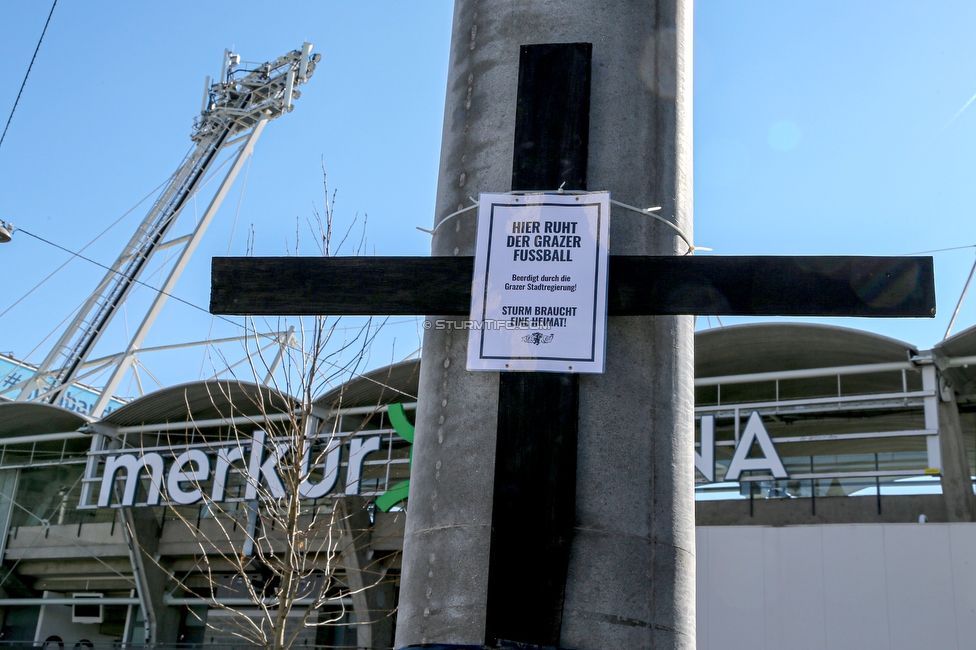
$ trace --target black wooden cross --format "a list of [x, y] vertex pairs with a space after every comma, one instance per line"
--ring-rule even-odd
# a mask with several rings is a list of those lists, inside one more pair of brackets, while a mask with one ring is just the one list
[[[543, 646], [558, 646], [567, 567], [575, 517], [578, 375], [553, 373], [502, 373], [500, 377], [496, 463], [485, 641], [503, 639]], [[609, 316], [642, 315], [934, 316], [935, 310], [934, 275], [931, 257], [644, 257], [610, 256], [608, 308]], [[472, 257], [253, 258], [213, 258], [211, 313], [241, 315], [420, 315], [467, 316], [471, 308]], [[547, 44], [521, 47], [512, 190], [586, 189], [591, 51], [590, 44]]]

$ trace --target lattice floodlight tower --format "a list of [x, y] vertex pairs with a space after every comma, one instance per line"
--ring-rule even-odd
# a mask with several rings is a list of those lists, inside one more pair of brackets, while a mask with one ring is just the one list
[[[147, 334], [235, 178], [248, 157], [267, 122], [291, 111], [300, 91], [296, 88], [309, 80], [321, 55], [311, 55], [312, 43], [304, 43], [302, 47], [272, 61], [244, 69], [240, 56], [225, 50], [221, 79], [214, 84], [207, 78], [201, 114], [195, 119], [191, 137], [195, 146], [176, 171], [123, 251], [32, 377], [24, 383], [17, 400], [57, 403], [63, 391], [79, 378], [79, 372], [92, 350], [154, 254], [166, 248], [183, 246], [166, 280], [157, 293], [146, 315], [123, 353], [115, 357], [115, 368], [90, 414], [96, 417], [101, 414], [143, 343]], [[238, 146], [236, 157], [192, 234], [168, 241], [166, 237], [185, 206], [199, 188], [221, 151]]]

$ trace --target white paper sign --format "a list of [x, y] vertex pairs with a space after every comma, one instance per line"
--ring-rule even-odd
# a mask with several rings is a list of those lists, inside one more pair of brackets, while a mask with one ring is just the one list
[[536, 195], [482, 194], [480, 199], [467, 364], [468, 370], [598, 373], [604, 372], [609, 221], [609, 192]]

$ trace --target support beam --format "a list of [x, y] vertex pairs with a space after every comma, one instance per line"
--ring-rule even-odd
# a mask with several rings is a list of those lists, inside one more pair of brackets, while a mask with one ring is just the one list
[[352, 608], [357, 628], [357, 645], [364, 648], [390, 648], [393, 644], [393, 613], [396, 606], [394, 581], [385, 577], [386, 562], [374, 556], [370, 547], [371, 524], [367, 510], [367, 499], [360, 497], [346, 497], [336, 501], [337, 516], [339, 520], [340, 537], [338, 563], [343, 567], [346, 584], [351, 593]]
[[969, 458], [964, 439], [956, 396], [952, 386], [940, 375], [940, 392], [938, 408], [939, 438], [942, 463], [940, 480], [946, 507], [947, 522], [976, 522], [976, 495], [974, 495]]
[[121, 508], [120, 513], [125, 538], [127, 544], [138, 596], [137, 600], [142, 610], [146, 629], [146, 641], [158, 644], [174, 643], [177, 639], [178, 623], [178, 613], [174, 608], [166, 607], [163, 602], [169, 575], [153, 560], [156, 558], [161, 530], [150, 508]]
[[[935, 315], [934, 267], [932, 257], [784, 256], [702, 256], [668, 257], [611, 255], [609, 271], [608, 315], [790, 316], [931, 317]], [[439, 315], [460, 316], [469, 314], [473, 257], [353, 257], [337, 258], [283, 257], [213, 258], [211, 313], [234, 315]]]
[[[15, 509], [17, 505], [15, 501], [20, 475], [20, 469], [0, 470], [0, 559], [4, 558], [11, 523]], [[9, 572], [13, 570], [8, 567], [5, 571]], [[0, 581], [1, 587], [4, 581]]]
[[103, 605], [140, 605], [139, 598], [133, 597], [129, 598], [125, 597], [112, 597], [110, 598], [86, 598], [83, 600], [76, 598], [0, 598], [0, 607], [22, 606], [73, 605], [77, 605], [81, 604], [88, 605], [94, 604]]

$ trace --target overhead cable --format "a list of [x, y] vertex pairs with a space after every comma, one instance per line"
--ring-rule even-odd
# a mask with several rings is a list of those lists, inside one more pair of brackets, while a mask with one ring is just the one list
[[40, 37], [24, 78], [3, 132], [0, 136], [0, 145], [2, 145], [12, 120], [14, 114], [25, 87], [31, 71], [52, 16], [58, 0], [54, 0]]
[[[121, 271], [116, 271], [110, 267], [97, 261], [26, 230], [18, 227], [18, 231], [70, 254], [73, 256], [93, 264], [107, 270], [121, 275]], [[205, 313], [211, 313], [206, 309], [172, 294], [164, 291], [137, 279], [132, 279], [135, 283], [145, 287], [157, 293], [163, 294], [194, 309], [201, 311]], [[218, 316], [218, 318], [238, 327], [241, 325], [225, 317]]]

